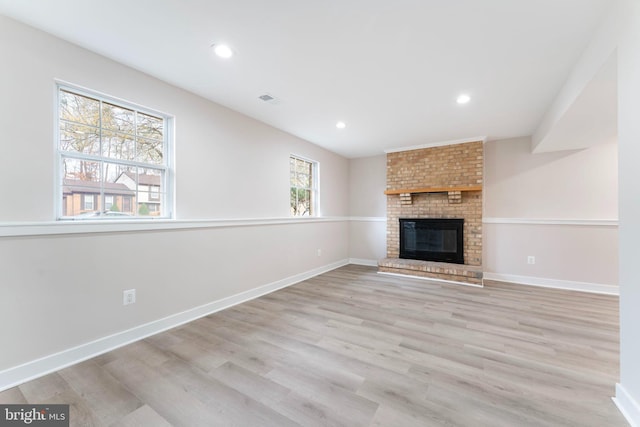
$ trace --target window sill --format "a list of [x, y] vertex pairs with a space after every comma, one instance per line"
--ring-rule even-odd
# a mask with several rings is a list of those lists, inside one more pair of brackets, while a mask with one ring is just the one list
[[70, 221], [32, 222], [6, 222], [0, 223], [0, 237], [38, 236], [97, 233], [113, 233], [126, 232], [193, 229], [232, 227], [245, 227], [249, 226], [312, 223], [349, 221], [350, 217], [310, 217], [292, 218], [285, 218], [225, 219], [206, 219], [190, 220], [168, 219], [144, 220], [92, 220]]

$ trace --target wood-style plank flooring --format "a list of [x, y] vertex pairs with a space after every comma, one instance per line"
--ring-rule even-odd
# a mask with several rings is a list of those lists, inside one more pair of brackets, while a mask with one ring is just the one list
[[379, 275], [374, 268], [349, 265], [280, 291], [206, 317], [0, 393], [0, 403], [71, 403], [71, 425], [82, 426], [422, 426], [624, 426], [628, 425], [611, 400], [618, 377], [618, 297], [495, 283], [487, 284], [484, 289]]

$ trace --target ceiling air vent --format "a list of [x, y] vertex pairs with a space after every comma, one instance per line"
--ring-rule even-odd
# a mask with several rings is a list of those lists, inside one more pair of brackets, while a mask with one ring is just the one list
[[279, 103], [279, 100], [275, 97], [272, 95], [268, 93], [261, 94], [258, 98], [263, 101], [271, 104], [275, 104]]

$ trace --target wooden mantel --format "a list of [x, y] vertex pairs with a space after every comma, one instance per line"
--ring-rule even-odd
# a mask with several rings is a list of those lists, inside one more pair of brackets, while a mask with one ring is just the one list
[[383, 194], [387, 195], [411, 194], [418, 193], [429, 193], [452, 192], [459, 192], [478, 191], [482, 191], [482, 185], [474, 185], [472, 186], [462, 186], [440, 187], [427, 187], [419, 188], [401, 189], [385, 190]]

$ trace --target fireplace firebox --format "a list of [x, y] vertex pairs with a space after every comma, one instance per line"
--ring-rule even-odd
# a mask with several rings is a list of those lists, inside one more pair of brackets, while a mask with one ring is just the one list
[[400, 218], [400, 259], [410, 259], [464, 264], [463, 239], [463, 231], [464, 219], [444, 219], [438, 218], [404, 219]]

